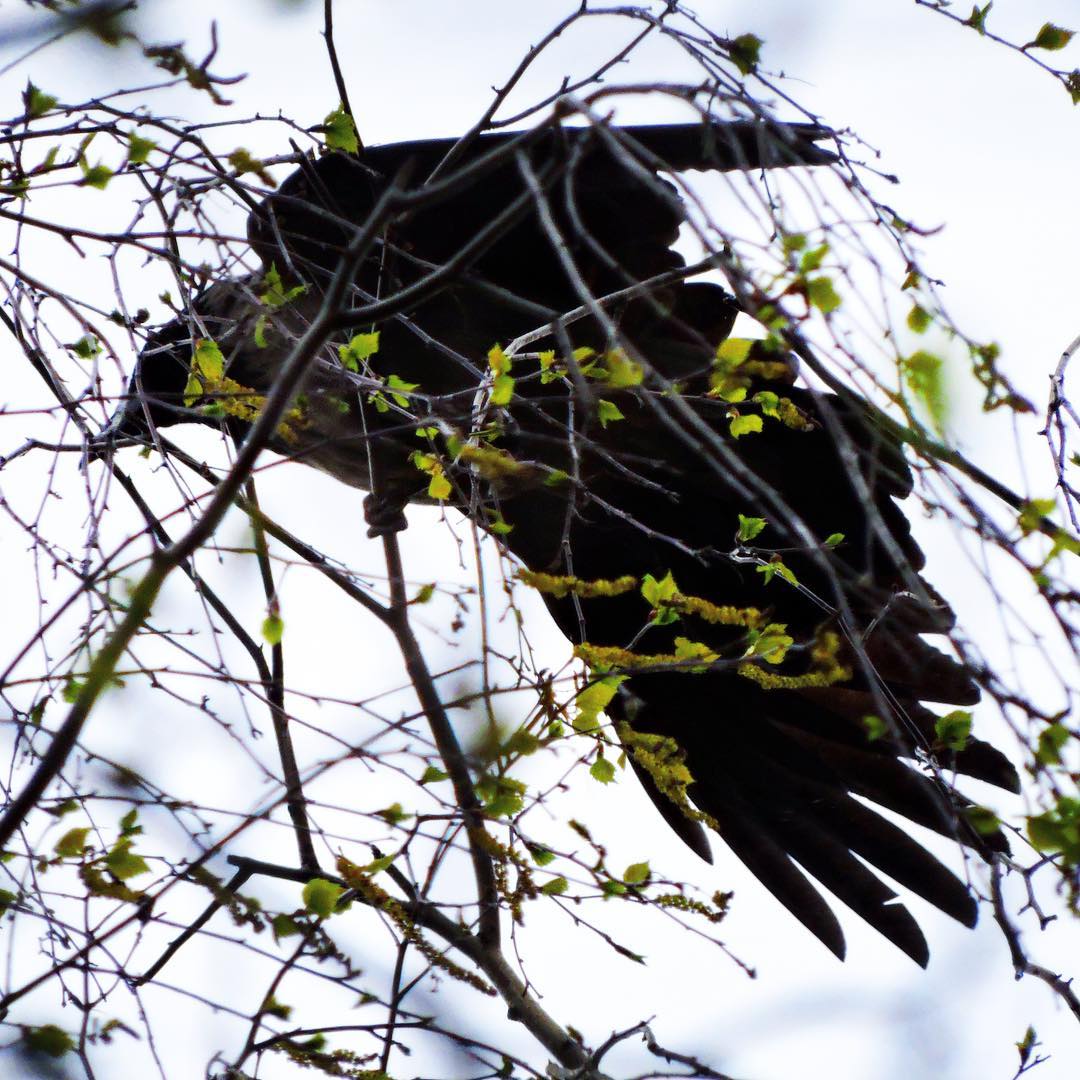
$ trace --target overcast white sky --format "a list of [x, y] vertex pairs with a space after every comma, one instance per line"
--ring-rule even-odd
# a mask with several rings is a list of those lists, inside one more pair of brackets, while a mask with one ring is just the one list
[[[791, 92], [833, 126], [853, 129], [881, 152], [880, 168], [900, 177], [899, 187], [878, 189], [909, 219], [943, 231], [923, 244], [928, 267], [943, 280], [950, 312], [974, 337], [1002, 342], [1007, 373], [1041, 406], [1060, 351], [1079, 333], [1080, 115], [1059, 85], [1035, 66], [905, 0], [775, 0], [769, 3], [703, 1], [694, 7], [704, 22], [723, 33], [755, 32], [765, 40], [764, 63], [792, 77]], [[1007, 948], [989, 919], [972, 934], [913, 901], [934, 953], [929, 972], [921, 972], [853, 919], [845, 921], [850, 960], [841, 966], [781, 910], [733, 860], [719, 853], [716, 867], [705, 867], [686, 852], [664, 853], [664, 869], [707, 890], [735, 888], [737, 901], [723, 937], [760, 972], [753, 982], [720, 955], [659, 924], [623, 921], [623, 935], [649, 957], [646, 969], [621, 960], [556, 915], [534, 906], [522, 944], [528, 971], [553, 1011], [599, 1043], [609, 1032], [655, 1014], [660, 1042], [699, 1054], [719, 1069], [758, 1080], [1010, 1079], [1015, 1068], [1014, 1044], [1033, 1022], [1053, 1059], [1031, 1074], [1041, 1080], [1074, 1079], [1080, 1059], [1080, 1028], [1039, 982], [1011, 980]], [[337, 35], [361, 135], [367, 143], [456, 134], [469, 126], [526, 47], [571, 7], [565, 3], [354, 2], [339, 4]], [[284, 112], [307, 124], [318, 122], [336, 101], [319, 34], [321, 5], [161, 0], [145, 18], [167, 20], [156, 38], [192, 41], [193, 56], [205, 48], [207, 20], [217, 18], [221, 47], [215, 70], [249, 75], [229, 91], [237, 115]], [[323, 692], [358, 698], [357, 678], [390, 688], [402, 681], [365, 628], [303, 642], [294, 628], [317, 626], [323, 612], [304, 610], [310, 579], [299, 575], [283, 589], [293, 678]], [[377, 567], [380, 553], [363, 548], [359, 495], [305, 469], [296, 477], [272, 478], [265, 499], [280, 518], [302, 523], [303, 534], [355, 565]], [[143, 77], [101, 49], [64, 47], [41, 53], [5, 76], [0, 91], [10, 115], [26, 78], [71, 100]], [[206, 1026], [205, 1013], [163, 994], [147, 1003], [176, 1010], [177, 1025], [162, 1033], [162, 1048], [174, 1062], [191, 1061], [175, 1075], [198, 1075], [211, 1051], [236, 1034]], [[614, 866], [671, 846], [643, 796], [627, 781], [607, 796], [626, 831], [612, 840]], [[1045, 21], [1080, 24], [1076, 3], [999, 0], [992, 12], [993, 29], [1024, 41]], [[983, 425], [961, 433], [967, 451], [988, 471], [1019, 485], [1021, 472], [1010, 431]], [[967, 586], [954, 551], [937, 546], [927, 575], [953, 600], [977, 639], [986, 598]], [[524, 89], [526, 99], [609, 48], [599, 27], [557, 48]], [[417, 577], [453, 575], [456, 551], [438, 561], [434, 514], [420, 509], [403, 541], [407, 565], [433, 568]], [[1075, 970], [1080, 954], [1078, 929], [1055, 926], [1038, 940], [1032, 927], [1025, 938], [1042, 963]], [[646, 48], [619, 78], [655, 81], [687, 76], [670, 49]], [[269, 124], [234, 138], [261, 155], [285, 150], [282, 129]], [[1048, 494], [1054, 478], [1036, 450], [1027, 464], [1033, 494]], [[204, 767], [191, 745], [169, 748], [175, 764]], [[30, 433], [4, 420], [0, 454]], [[566, 652], [552, 628], [536, 630], [541, 647]], [[444, 991], [434, 1005], [478, 1009], [473, 997], [454, 999]], [[196, 959], [177, 967], [175, 982], [199, 978]], [[21, 582], [11, 581], [8, 596], [30, 600]], [[642, 105], [628, 118], [652, 119]], [[192, 115], [212, 111], [196, 98]], [[188, 603], [181, 590], [164, 601]]]

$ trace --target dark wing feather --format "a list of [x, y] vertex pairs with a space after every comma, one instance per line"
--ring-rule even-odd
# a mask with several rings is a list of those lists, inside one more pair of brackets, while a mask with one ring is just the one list
[[[874, 867], [969, 926], [976, 910], [960, 879], [860, 798], [984, 851], [1002, 846], [965, 826], [961, 800], [930, 762], [1015, 790], [1018, 778], [1002, 754], [977, 740], [955, 753], [935, 745], [934, 716], [921, 702], [973, 703], [979, 695], [969, 672], [920, 637], [949, 630], [953, 613], [919, 574], [925, 561], [896, 502], [912, 490], [902, 451], [855, 402], [794, 387], [795, 364], [784, 365], [760, 386], [787, 397], [806, 422], [793, 428], [774, 421], [759, 435], [734, 441], [725, 404], [702, 397], [715, 346], [729, 333], [737, 309], [719, 286], [668, 276], [660, 285], [570, 326], [571, 343], [605, 350], [617, 341], [649, 366], [649, 388], [609, 392], [626, 419], [605, 429], [571, 380], [544, 383], [522, 370], [499, 444], [524, 466], [510, 482], [490, 484], [473, 510], [484, 525], [495, 511], [513, 528], [504, 541], [528, 568], [591, 578], [673, 574], [682, 592], [719, 604], [764, 609], [800, 643], [777, 670], [796, 677], [812, 666], [807, 647], [821, 631], [836, 632], [851, 679], [832, 686], [765, 689], [736, 670], [747, 643], [744, 631], [693, 622], [649, 627], [647, 605], [636, 595], [580, 602], [549, 600], [554, 617], [570, 640], [602, 646], [635, 646], [647, 653], [670, 653], [680, 633], [700, 641], [731, 662], [699, 675], [638, 672], [610, 706], [613, 718], [679, 743], [694, 780], [688, 794], [739, 858], [837, 956], [844, 954], [843, 932], [812, 876], [921, 965], [929, 953], [918, 926]], [[393, 219], [354, 282], [356, 303], [394, 294], [453, 260], [455, 271], [413, 307], [384, 322], [371, 374], [416, 381], [443, 422], [464, 427], [489, 349], [582, 304], [582, 291], [605, 296], [684, 265], [672, 247], [685, 213], [666, 172], [818, 164], [832, 159], [815, 144], [827, 133], [806, 125], [736, 124], [608, 129], [553, 129], [391, 145], [307, 161], [250, 217], [249, 236], [265, 265], [310, 286], [306, 294], [276, 316], [282, 341], [304, 327], [346, 243], [392, 178], [406, 176], [417, 200]], [[403, 503], [423, 490], [407, 455], [415, 446], [413, 415], [376, 413], [332, 352], [313, 366], [305, 390], [306, 423], [274, 447], [363, 489], [376, 474], [382, 498]], [[132, 387], [137, 405], [117, 418], [114, 434], [148, 413], [159, 424], [197, 415], [181, 406], [192, 339], [207, 331], [220, 340], [234, 381], [261, 392], [272, 383], [284, 346], [261, 350], [251, 343], [258, 278], [216, 285], [197, 300], [191, 317], [166, 326], [143, 355]], [[730, 555], [740, 513], [768, 519], [768, 538], [804, 587], [766, 583], [755, 566]], [[636, 759], [634, 765], [664, 818], [697, 853], [710, 857], [701, 822], [683, 816]], [[885, 734], [870, 742], [863, 717], [883, 715]], [[580, 483], [540, 484], [554, 469], [580, 476]], [[666, 398], [664, 380], [679, 380], [686, 396]], [[544, 213], [529, 195], [529, 180], [541, 188]], [[846, 538], [835, 551], [821, 544], [833, 532]]]

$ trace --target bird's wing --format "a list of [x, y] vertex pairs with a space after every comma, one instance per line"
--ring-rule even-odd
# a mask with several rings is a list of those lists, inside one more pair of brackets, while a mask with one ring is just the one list
[[[504, 541], [532, 569], [585, 580], [671, 576], [684, 600], [676, 621], [650, 625], [650, 603], [636, 592], [613, 597], [547, 599], [563, 631], [602, 666], [631, 675], [609, 709], [643, 780], [664, 816], [696, 851], [706, 855], [700, 821], [706, 820], [774, 895], [839, 956], [844, 952], [843, 934], [807, 873], [922, 965], [929, 954], [919, 927], [875, 869], [969, 926], [975, 919], [975, 904], [962, 881], [908, 835], [867, 805], [866, 801], [984, 851], [996, 845], [973, 830], [947, 777], [955, 770], [1016, 791], [1017, 774], [999, 751], [973, 738], [958, 751], [944, 744], [925, 701], [970, 706], [979, 695], [968, 671], [921, 637], [950, 627], [952, 613], [920, 576], [924, 559], [895, 500], [910, 492], [911, 476], [896, 445], [876, 432], [869, 415], [835, 397], [783, 385], [776, 387], [799, 419], [766, 419], [762, 431], [733, 438], [728, 404], [640, 390], [611, 393], [624, 419], [605, 428], [578, 415], [575, 454], [537, 421], [517, 435], [516, 452], [582, 478], [499, 500], [500, 520], [514, 526]], [[692, 821], [676, 808], [665, 785], [664, 753], [683, 761], [691, 774]], [[769, 628], [792, 639], [781, 659], [754, 654], [754, 638]], [[751, 610], [761, 613], [750, 627], [712, 622], [716, 609]], [[739, 547], [740, 514], [768, 522], [760, 536]], [[695, 672], [686, 645], [707, 651], [712, 666]], [[649, 735], [672, 739], [666, 751], [650, 743]], [[786, 573], [763, 574], [775, 557]]]

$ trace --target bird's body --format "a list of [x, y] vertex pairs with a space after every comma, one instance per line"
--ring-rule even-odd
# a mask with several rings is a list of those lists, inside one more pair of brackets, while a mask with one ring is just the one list
[[[996, 750], [972, 738], [959, 753], [942, 745], [924, 701], [970, 706], [979, 696], [968, 672], [920, 636], [949, 629], [952, 613], [920, 576], [924, 560], [895, 501], [910, 493], [911, 477], [900, 451], [856, 401], [800, 388], [783, 352], [716, 355], [736, 316], [733, 298], [719, 286], [678, 280], [682, 259], [671, 248], [686, 212], [663, 172], [814, 164], [828, 160], [807, 128], [684, 125], [669, 128], [556, 130], [478, 140], [427, 188], [432, 197], [393, 219], [356, 276], [352, 302], [359, 306], [417, 293], [376, 323], [380, 335], [341, 357], [336, 340], [313, 361], [295, 408], [280, 427], [273, 448], [377, 495], [376, 529], [398, 525], [401, 504], [431, 496], [435, 474], [449, 482], [443, 496], [495, 532], [540, 584], [556, 622], [597, 670], [629, 674], [607, 709], [658, 809], [689, 845], [708, 858], [703, 822], [712, 826], [769, 889], [839, 956], [845, 948], [838, 922], [804, 870], [921, 964], [929, 954], [918, 925], [871, 866], [970, 926], [976, 905], [959, 879], [866, 801], [985, 851], [995, 847], [972, 830], [942, 768], [1015, 789], [1016, 773]], [[266, 302], [266, 273], [214, 286], [196, 301], [190, 321], [169, 324], [144, 352], [122, 428], [140, 415], [159, 424], [194, 417], [215, 387], [188, 384], [193, 342], [212, 337], [228, 364], [217, 411], [241, 429], [336, 272], [340, 253], [392, 178], [411, 160], [413, 178], [430, 176], [453, 142], [398, 145], [306, 163], [252, 215], [248, 233], [268, 272], [307, 290], [278, 305]], [[529, 359], [492, 350], [551, 322]], [[685, 759], [692, 809], [672, 779]], [[590, 582], [634, 581], [610, 596]], [[740, 415], [760, 417], [760, 431], [732, 424]]]

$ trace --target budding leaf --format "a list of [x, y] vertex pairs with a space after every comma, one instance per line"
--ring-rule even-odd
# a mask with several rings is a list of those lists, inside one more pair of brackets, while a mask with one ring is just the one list
[[354, 154], [359, 151], [359, 143], [355, 124], [351, 115], [345, 111], [343, 104], [325, 117], [323, 124], [324, 141], [328, 148]]

